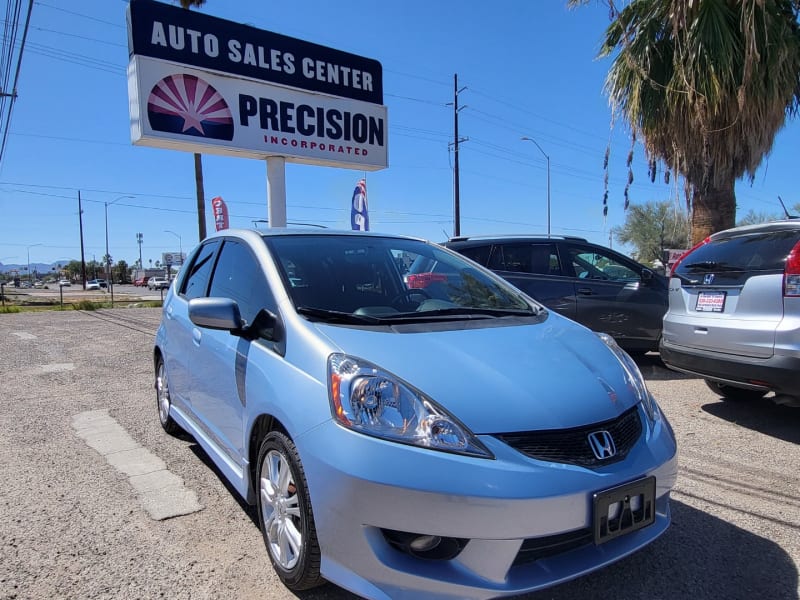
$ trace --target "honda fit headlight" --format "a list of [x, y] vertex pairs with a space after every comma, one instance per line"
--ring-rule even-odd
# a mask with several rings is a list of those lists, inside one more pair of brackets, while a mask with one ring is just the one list
[[332, 354], [328, 361], [328, 381], [329, 397], [334, 418], [340, 425], [364, 434], [392, 441], [436, 450], [486, 458], [494, 458], [492, 454], [464, 425], [420, 391], [397, 377], [364, 360], [342, 354]]
[[637, 399], [641, 402], [650, 421], [655, 422], [659, 415], [659, 410], [655, 400], [648, 390], [644, 379], [638, 366], [628, 353], [623, 350], [610, 335], [603, 333], [597, 333], [598, 337], [610, 348], [622, 365], [625, 376], [626, 383], [633, 392]]

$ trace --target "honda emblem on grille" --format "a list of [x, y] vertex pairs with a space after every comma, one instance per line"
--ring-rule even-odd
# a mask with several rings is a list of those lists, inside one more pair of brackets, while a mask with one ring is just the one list
[[589, 433], [588, 438], [589, 444], [595, 456], [598, 460], [602, 460], [610, 458], [616, 455], [616, 447], [612, 435], [606, 430]]
[[703, 283], [707, 285], [712, 284], [715, 278], [715, 274], [711, 273], [704, 275], [703, 279]]

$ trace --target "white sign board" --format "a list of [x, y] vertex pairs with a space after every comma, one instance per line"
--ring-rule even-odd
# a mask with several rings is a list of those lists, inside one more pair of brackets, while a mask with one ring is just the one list
[[279, 157], [292, 162], [374, 171], [388, 166], [388, 132], [387, 109], [382, 103], [382, 67], [374, 60], [151, 0], [130, 0], [128, 13], [130, 62], [128, 72], [131, 136], [133, 144], [203, 153], [211, 153], [261, 159]]
[[157, 59], [135, 57], [129, 65], [128, 72], [132, 140], [133, 144], [262, 159], [271, 156], [282, 156], [293, 162], [370, 170], [385, 168], [387, 164], [387, 107], [343, 98], [334, 98], [255, 81], [205, 72]]
[[182, 265], [185, 259], [185, 254], [178, 252], [166, 252], [162, 254], [162, 263], [166, 265]]

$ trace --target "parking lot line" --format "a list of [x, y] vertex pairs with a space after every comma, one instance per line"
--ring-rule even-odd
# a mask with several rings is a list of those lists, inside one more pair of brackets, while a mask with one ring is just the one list
[[139, 444], [103, 409], [75, 414], [72, 419], [73, 429], [87, 444], [105, 458], [110, 465], [127, 476], [143, 507], [153, 520], [162, 520], [199, 511], [203, 508], [194, 491], [184, 486], [182, 479], [171, 473], [161, 459]]

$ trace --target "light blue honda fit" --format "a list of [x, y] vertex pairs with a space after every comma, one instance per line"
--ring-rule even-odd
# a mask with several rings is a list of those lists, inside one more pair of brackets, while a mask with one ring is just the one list
[[[368, 599], [492, 598], [536, 590], [580, 576], [622, 558], [655, 540], [670, 525], [669, 496], [677, 474], [675, 436], [632, 359], [607, 335], [591, 331], [548, 310], [476, 263], [433, 243], [405, 237], [354, 232], [224, 230], [203, 241], [194, 251], [166, 296], [154, 351], [159, 422], [169, 434], [185, 430], [199, 443], [238, 493], [257, 508], [268, 556], [279, 578], [292, 590], [305, 590], [328, 580]], [[416, 260], [436, 261], [436, 272], [413, 274], [408, 267]]]

